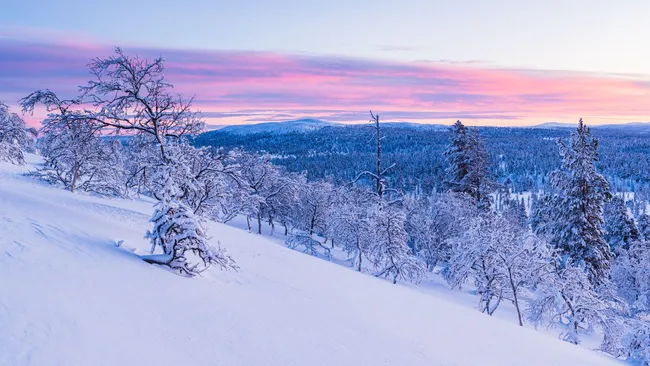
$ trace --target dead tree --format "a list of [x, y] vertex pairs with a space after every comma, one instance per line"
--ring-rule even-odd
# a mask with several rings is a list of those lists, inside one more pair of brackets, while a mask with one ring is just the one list
[[366, 175], [375, 182], [375, 191], [379, 198], [383, 198], [385, 193], [389, 191], [400, 192], [396, 190], [387, 188], [387, 184], [386, 177], [390, 170], [395, 167], [395, 162], [386, 168], [382, 168], [382, 141], [385, 137], [381, 133], [379, 114], [375, 114], [371, 111], [370, 111], [372, 127], [375, 131], [373, 138], [376, 138], [376, 167], [375, 172], [367, 171], [362, 172], [350, 183], [353, 184]]

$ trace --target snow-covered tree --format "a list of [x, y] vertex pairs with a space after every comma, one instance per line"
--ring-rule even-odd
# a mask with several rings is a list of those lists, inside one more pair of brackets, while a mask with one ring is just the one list
[[534, 228], [538, 234], [545, 235], [556, 248], [568, 259], [564, 262], [586, 269], [593, 283], [597, 284], [607, 279], [612, 256], [610, 248], [604, 238], [605, 232], [603, 228], [603, 206], [611, 197], [606, 179], [597, 172], [595, 164], [598, 160], [598, 141], [592, 137], [589, 128], [580, 120], [577, 129], [571, 135], [569, 143], [558, 141], [560, 153], [563, 159], [561, 168], [551, 174], [551, 182], [557, 193], [550, 197], [539, 201], [538, 205], [545, 204], [545, 207], [536, 207]]
[[467, 194], [472, 198], [479, 208], [486, 210], [490, 208], [492, 201], [491, 194], [495, 187], [495, 182], [490, 178], [488, 170], [490, 159], [483, 142], [479, 136], [477, 130], [470, 130], [458, 120], [451, 128], [452, 138], [450, 145], [444, 155], [446, 156], [448, 165], [446, 171], [446, 176], [445, 185], [453, 192], [458, 192]]
[[353, 267], [358, 271], [362, 271], [363, 259], [368, 257], [373, 244], [372, 238], [373, 222], [370, 218], [370, 210], [374, 197], [368, 192], [361, 189], [353, 189], [349, 190], [343, 187], [336, 190], [333, 194], [335, 198], [330, 206], [326, 217], [327, 237], [348, 253], [354, 255]]
[[515, 200], [517, 199], [512, 199], [504, 203], [503, 212], [503, 216], [512, 222], [516, 223], [522, 230], [526, 230], [528, 227], [528, 221], [529, 221], [524, 200], [523, 201], [523, 197], [520, 201]]
[[64, 118], [56, 122], [47, 120], [42, 130], [43, 136], [39, 142], [40, 152], [44, 159], [43, 167], [34, 174], [53, 184], [61, 184], [64, 188], [74, 192], [79, 189], [89, 192], [110, 195], [125, 195], [124, 185], [125, 175], [121, 144], [117, 141], [102, 140], [99, 136], [97, 126], [88, 121], [76, 120], [73, 124]]
[[502, 300], [507, 300], [513, 303], [517, 312], [519, 325], [523, 325], [523, 307], [521, 300], [524, 289], [534, 283], [539, 271], [544, 269], [548, 264], [549, 249], [546, 244], [535, 236], [524, 232], [518, 223], [496, 215], [484, 214], [474, 219], [465, 231], [452, 241], [452, 255], [449, 261], [449, 268], [446, 274], [452, 288], [460, 288], [467, 280], [472, 280], [476, 286], [479, 297], [479, 307], [481, 311], [491, 315], [496, 311]]
[[644, 214], [640, 214], [638, 220], [638, 229], [640, 234], [645, 241], [650, 241], [650, 215]]
[[63, 100], [50, 90], [37, 90], [20, 101], [24, 112], [32, 112], [38, 104], [44, 105], [49, 114], [44, 122], [45, 128], [49, 122], [58, 123], [63, 120], [70, 125], [77, 123], [90, 124], [101, 129], [103, 133], [122, 133], [144, 135], [158, 148], [162, 160], [166, 159], [165, 147], [168, 141], [177, 139], [200, 132], [204, 125], [198, 113], [191, 111], [192, 99], [186, 100], [180, 95], [171, 94], [172, 85], [164, 80], [164, 61], [161, 57], [152, 61], [135, 56], [126, 56], [120, 48], [116, 48], [113, 56], [93, 59], [89, 66], [90, 71], [94, 78], [85, 85], [80, 87], [81, 95], [74, 99]]
[[401, 194], [401, 192], [388, 188], [387, 176], [391, 169], [395, 168], [395, 163], [385, 167], [382, 164], [382, 142], [385, 137], [382, 133], [379, 115], [370, 111], [372, 127], [374, 130], [374, 137], [376, 144], [376, 149], [375, 166], [374, 171], [367, 170], [360, 173], [357, 176], [351, 183], [355, 183], [363, 177], [367, 177], [374, 181], [375, 191], [379, 198], [383, 198], [385, 193], [396, 193]]
[[248, 228], [250, 232], [251, 228], [250, 221], [251, 215], [257, 219], [257, 230], [258, 234], [262, 234], [262, 223], [265, 216], [270, 218], [273, 223], [274, 207], [280, 205], [279, 201], [286, 199], [290, 199], [294, 193], [294, 179], [288, 174], [283, 174], [280, 168], [271, 163], [269, 156], [242, 153], [236, 161], [239, 167], [238, 177], [243, 185], [249, 190], [251, 199], [257, 203], [247, 212]]
[[[50, 90], [39, 90], [22, 99], [21, 103], [24, 112], [32, 112], [37, 105], [44, 105], [49, 115], [44, 121], [44, 129], [57, 128], [62, 124], [71, 129], [91, 129], [98, 134], [125, 134], [138, 138], [137, 143], [146, 152], [139, 156], [130, 148], [130, 157], [143, 157], [144, 161], [133, 164], [126, 163], [127, 176], [125, 186], [145, 187], [147, 192], [159, 200], [152, 218], [154, 229], [148, 235], [152, 242], [152, 249], [161, 247], [164, 253], [143, 257], [147, 262], [170, 266], [188, 275], [202, 270], [194, 264], [188, 264], [187, 254], [192, 253], [201, 259], [203, 267], [215, 263], [226, 269], [233, 261], [219, 250], [214, 250], [207, 245], [205, 233], [195, 213], [204, 214], [206, 201], [201, 198], [207, 188], [203, 183], [213, 190], [212, 182], [201, 179], [202, 175], [197, 173], [207, 166], [214, 167], [217, 163], [208, 159], [199, 151], [185, 143], [184, 138], [202, 132], [204, 124], [199, 113], [192, 111], [192, 100], [171, 93], [172, 85], [164, 80], [164, 62], [161, 57], [152, 61], [135, 56], [127, 56], [117, 47], [113, 56], [93, 59], [89, 66], [93, 79], [80, 88], [81, 95], [74, 99], [63, 100]], [[92, 136], [88, 133], [76, 135]]]
[[[211, 247], [208, 243], [208, 237], [199, 217], [194, 214], [192, 209], [180, 200], [182, 193], [176, 188], [174, 165], [166, 165], [162, 175], [167, 177], [162, 188], [158, 193], [159, 199], [151, 220], [153, 227], [145, 236], [151, 241], [151, 254], [142, 257], [146, 262], [167, 266], [183, 275], [193, 276], [203, 271], [213, 264], [219, 265], [224, 270], [237, 268], [233, 259], [221, 247]], [[156, 253], [156, 249], [160, 249], [161, 253]]]
[[[271, 236], [275, 231], [275, 224], [278, 222], [284, 226], [284, 234], [289, 235], [288, 230], [289, 226], [299, 226], [299, 222], [302, 222], [303, 217], [295, 215], [298, 211], [314, 217], [318, 216], [320, 210], [307, 212], [308, 208], [303, 205], [303, 203], [313, 202], [311, 200], [303, 201], [306, 192], [311, 190], [313, 183], [307, 183], [305, 174], [296, 174], [284, 172], [282, 168], [276, 167], [277, 171], [280, 173], [276, 181], [271, 184], [271, 194], [267, 195], [261, 208], [262, 217], [266, 218], [271, 228]], [[311, 225], [309, 231], [310, 235], [314, 232], [315, 227]]]
[[535, 292], [528, 308], [529, 319], [536, 324], [547, 322], [552, 325], [559, 323], [564, 327], [561, 337], [566, 341], [576, 344], [580, 343], [580, 334], [592, 334], [595, 328], [600, 328], [605, 334], [619, 332], [621, 326], [621, 315], [626, 310], [624, 304], [611, 290], [608, 284], [601, 284], [599, 289], [595, 288], [587, 272], [579, 266], [563, 262], [571, 259], [554, 254], [547, 268], [539, 271], [538, 281], [534, 286]]
[[298, 228], [308, 232], [310, 234], [325, 234], [327, 225], [326, 217], [328, 213], [328, 209], [334, 192], [333, 186], [329, 183], [325, 182], [310, 182], [302, 185], [298, 193], [298, 198], [299, 206], [296, 210], [294, 224]]
[[398, 279], [406, 280], [414, 282], [418, 282], [423, 275], [426, 269], [425, 263], [415, 256], [408, 244], [408, 235], [405, 230], [404, 226], [406, 219], [406, 215], [400, 208], [392, 206], [383, 201], [379, 201], [370, 210], [373, 228], [371, 233], [373, 245], [370, 251], [370, 259], [374, 266], [376, 271], [376, 276], [381, 277], [392, 278], [393, 283], [396, 283]]
[[409, 242], [416, 253], [426, 264], [430, 272], [440, 263], [448, 263], [451, 255], [451, 239], [457, 236], [466, 229], [469, 222], [476, 214], [476, 210], [473, 206], [469, 197], [461, 193], [441, 193], [428, 198], [418, 199], [409, 198], [405, 200], [404, 205], [406, 209], [407, 217], [405, 227], [409, 235]]
[[624, 335], [621, 341], [622, 355], [626, 356], [629, 360], [638, 362], [639, 365], [644, 366], [650, 366], [650, 323], [647, 321], [634, 321], [630, 323], [627, 334]]
[[144, 135], [137, 135], [129, 138], [123, 148], [124, 160], [124, 168], [126, 172], [125, 183], [126, 190], [139, 196], [143, 194], [149, 196], [153, 196], [155, 182], [152, 178], [155, 174], [155, 170], [160, 168], [162, 164], [158, 149], [153, 142], [151, 137]]
[[23, 151], [29, 144], [31, 140], [26, 129], [24, 121], [16, 113], [11, 113], [8, 106], [0, 102], [0, 161], [7, 161], [16, 164], [24, 165], [24, 156]]
[[633, 241], [626, 247], [620, 249], [612, 265], [612, 281], [616, 284], [619, 296], [627, 302], [632, 316], [650, 316], [650, 269], [647, 264], [650, 263], [650, 245], [644, 241]]
[[603, 212], [605, 236], [604, 237], [615, 255], [621, 248], [628, 248], [631, 242], [636, 241], [640, 239], [640, 234], [632, 217], [628, 214], [628, 210], [623, 199], [615, 195], [612, 199], [605, 203]]
[[296, 192], [295, 201], [289, 215], [289, 219], [294, 229], [290, 235], [286, 242], [289, 247], [294, 248], [301, 245], [305, 248], [305, 252], [315, 255], [318, 248], [324, 251], [326, 258], [330, 258], [332, 252], [325, 245], [328, 238], [327, 235], [331, 232], [328, 228], [328, 217], [334, 192], [334, 188], [330, 183], [324, 182], [308, 182], [302, 181], [296, 188]]

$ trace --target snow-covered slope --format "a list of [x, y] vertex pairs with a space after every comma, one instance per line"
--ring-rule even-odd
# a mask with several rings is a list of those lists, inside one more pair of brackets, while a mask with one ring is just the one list
[[[220, 241], [239, 263], [240, 272], [221, 272], [214, 268], [198, 278], [184, 278], [141, 261], [136, 254], [145, 252], [148, 246], [143, 238], [152, 204], [146, 201], [112, 200], [70, 193], [19, 176], [20, 169], [0, 164], [0, 365], [122, 365], [397, 365], [478, 366], [495, 365], [560, 366], [617, 365], [613, 359], [560, 341], [550, 336], [510, 324], [416, 290], [357, 273], [347, 268], [284, 248], [263, 237], [221, 224], [209, 225], [214, 241]], [[115, 240], [126, 240], [120, 248], [114, 245]]]

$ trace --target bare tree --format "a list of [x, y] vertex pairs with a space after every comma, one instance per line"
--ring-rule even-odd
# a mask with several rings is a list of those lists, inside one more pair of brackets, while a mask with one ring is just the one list
[[391, 169], [395, 167], [394, 163], [385, 168], [382, 168], [382, 163], [381, 159], [382, 153], [382, 147], [381, 142], [385, 137], [381, 133], [379, 114], [375, 114], [371, 111], [370, 111], [372, 127], [375, 129], [374, 138], [376, 138], [376, 168], [374, 173], [370, 171], [363, 171], [351, 182], [354, 183], [365, 176], [369, 176], [375, 183], [375, 191], [381, 199], [387, 191], [397, 192], [396, 190], [387, 188], [386, 176]]
[[186, 100], [180, 95], [171, 94], [172, 85], [164, 80], [164, 61], [161, 57], [152, 61], [133, 56], [126, 56], [120, 48], [116, 48], [114, 55], [104, 59], [96, 58], [88, 66], [95, 80], [90, 80], [87, 85], [80, 87], [81, 94], [77, 99], [63, 100], [49, 90], [39, 90], [22, 99], [21, 104], [24, 112], [33, 112], [36, 105], [42, 104], [50, 114], [43, 124], [59, 120], [64, 116], [69, 124], [80, 120], [93, 122], [102, 128], [103, 132], [142, 134], [151, 136], [160, 149], [162, 159], [166, 160], [165, 147], [167, 140], [176, 140], [184, 136], [200, 132], [204, 125], [198, 113], [191, 110], [193, 98]]

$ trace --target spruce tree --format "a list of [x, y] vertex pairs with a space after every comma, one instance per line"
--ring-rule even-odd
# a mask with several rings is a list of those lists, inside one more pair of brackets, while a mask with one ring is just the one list
[[479, 209], [486, 210], [490, 209], [492, 199], [490, 195], [493, 191], [496, 185], [489, 175], [488, 168], [490, 159], [483, 142], [478, 134], [477, 130], [470, 130], [459, 121], [458, 121], [451, 127], [452, 137], [448, 150], [443, 154], [447, 157], [448, 166], [446, 170], [446, 177], [445, 184], [449, 191], [468, 194], [475, 202]]
[[632, 242], [640, 239], [640, 234], [633, 219], [628, 213], [627, 208], [623, 199], [619, 197], [615, 196], [608, 202], [604, 206], [605, 238], [611, 249], [615, 255], [620, 249], [628, 249]]
[[611, 198], [608, 183], [604, 177], [597, 172], [595, 164], [598, 160], [598, 140], [592, 137], [590, 130], [580, 119], [577, 129], [572, 133], [568, 144], [561, 140], [558, 141], [560, 154], [563, 159], [561, 168], [551, 173], [551, 184], [557, 193], [538, 202], [546, 207], [536, 207], [537, 222], [533, 222], [534, 229], [539, 233], [547, 235], [552, 244], [558, 249], [564, 258], [564, 263], [571, 263], [585, 269], [592, 283], [599, 284], [608, 278], [612, 254], [609, 246], [605, 239], [603, 208], [605, 202]]
[[638, 218], [638, 229], [643, 240], [650, 241], [650, 216], [646, 214], [641, 214]]

